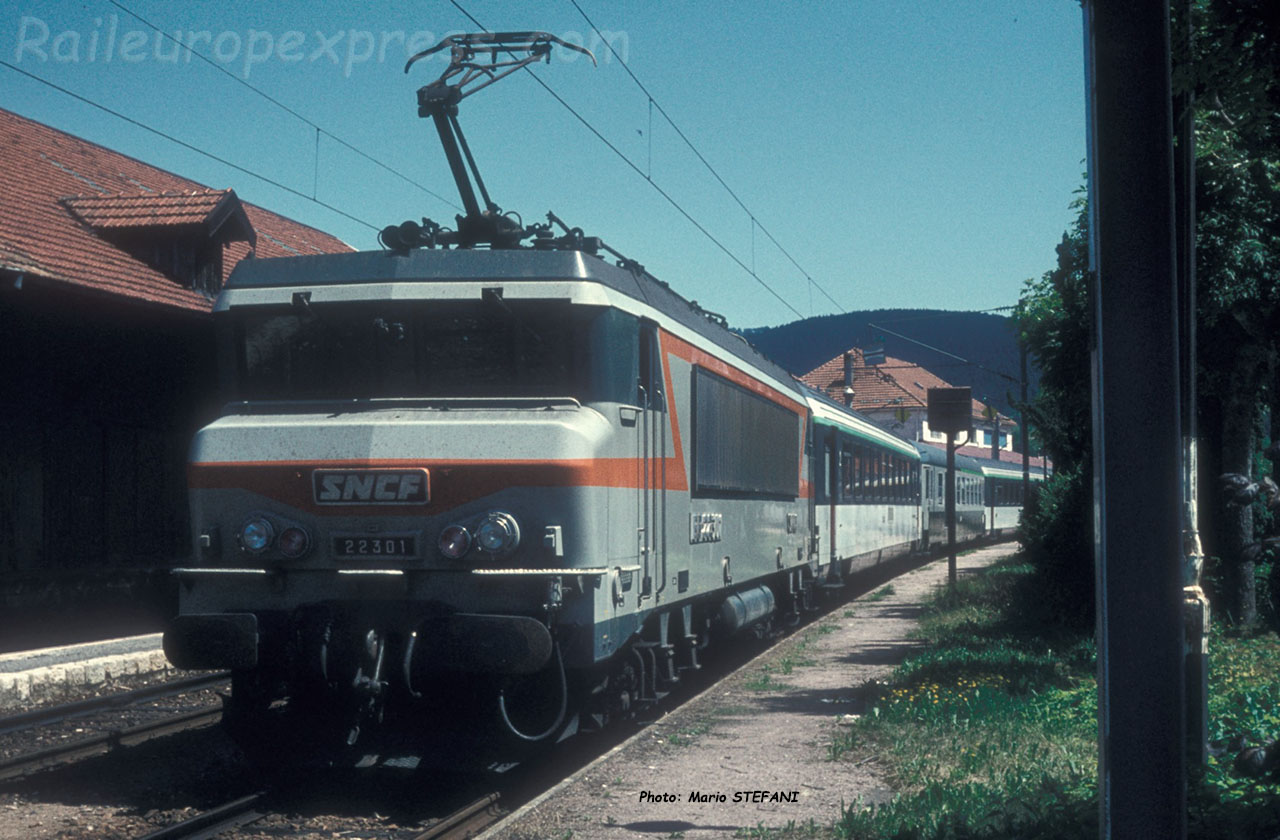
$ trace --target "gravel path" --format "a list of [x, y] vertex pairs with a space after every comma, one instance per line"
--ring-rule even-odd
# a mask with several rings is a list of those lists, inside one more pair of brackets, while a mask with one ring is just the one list
[[[485, 840], [572, 840], [678, 836], [689, 838], [731, 837], [744, 829], [833, 824], [844, 806], [857, 801], [882, 802], [891, 796], [872, 755], [845, 754], [839, 761], [828, 761], [827, 748], [837, 733], [842, 715], [858, 712], [857, 689], [870, 680], [886, 677], [914, 646], [910, 638], [924, 602], [947, 578], [945, 557], [891, 581], [891, 595], [877, 589], [785, 641], [619, 747], [485, 835]], [[1013, 543], [984, 548], [958, 559], [960, 574], [969, 574], [1014, 551]]]

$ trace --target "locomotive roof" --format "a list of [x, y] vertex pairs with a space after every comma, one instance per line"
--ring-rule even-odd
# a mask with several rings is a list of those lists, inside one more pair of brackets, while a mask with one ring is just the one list
[[805, 393], [789, 372], [757, 351], [737, 334], [709, 320], [701, 309], [646, 272], [626, 270], [588, 253], [570, 250], [496, 249], [417, 249], [406, 252], [376, 251], [242, 261], [227, 280], [225, 290], [400, 282], [426, 282], [581, 281], [598, 283], [652, 307], [778, 381], [803, 401]]

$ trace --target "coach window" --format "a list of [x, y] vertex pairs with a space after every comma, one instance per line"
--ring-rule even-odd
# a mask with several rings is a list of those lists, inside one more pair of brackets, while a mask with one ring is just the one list
[[860, 444], [853, 443], [850, 449], [852, 461], [851, 474], [851, 501], [860, 502], [864, 500], [866, 474], [865, 476], [866, 464], [864, 452]]
[[854, 457], [846, 445], [841, 451], [841, 501], [851, 501], [854, 490]]

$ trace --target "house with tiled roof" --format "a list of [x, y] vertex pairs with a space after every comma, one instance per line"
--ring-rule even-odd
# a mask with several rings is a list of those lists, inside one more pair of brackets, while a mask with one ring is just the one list
[[[946, 435], [929, 429], [927, 419], [928, 390], [932, 388], [950, 388], [954, 386], [922, 367], [901, 359], [881, 355], [869, 364], [864, 350], [854, 347], [800, 377], [803, 382], [887, 428], [913, 440], [945, 446]], [[977, 457], [1012, 460], [1013, 445], [1018, 425], [1014, 420], [974, 399], [972, 403], [973, 435], [957, 452]], [[997, 439], [998, 445], [993, 448], [992, 441]]]
[[0, 430], [0, 597], [13, 619], [16, 592], [66, 593], [74, 589], [129, 598], [129, 585], [117, 585], [131, 574], [166, 567], [190, 551], [184, 482], [185, 453], [193, 432], [218, 409], [212, 305], [218, 291], [239, 260], [352, 251], [334, 236], [241, 200], [232, 188], [212, 188], [0, 108]]

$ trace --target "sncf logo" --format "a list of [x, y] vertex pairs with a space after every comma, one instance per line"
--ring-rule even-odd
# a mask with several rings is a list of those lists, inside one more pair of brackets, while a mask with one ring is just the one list
[[317, 470], [313, 472], [313, 488], [315, 501], [319, 504], [338, 504], [342, 505], [359, 504], [427, 504], [429, 500], [429, 475], [426, 469], [408, 470]]

